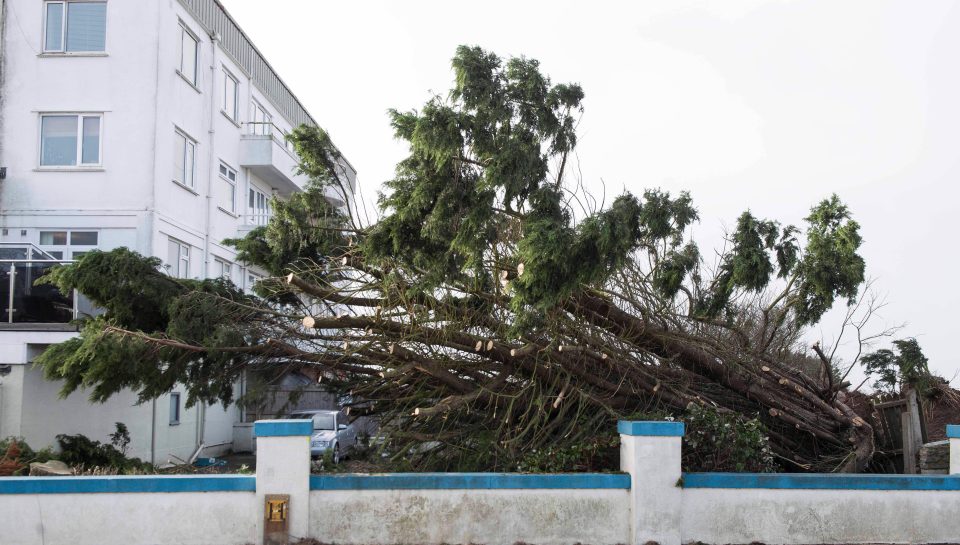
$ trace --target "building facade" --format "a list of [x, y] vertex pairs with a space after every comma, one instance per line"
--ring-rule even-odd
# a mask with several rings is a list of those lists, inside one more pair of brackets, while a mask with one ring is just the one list
[[[183, 407], [187, 396], [181, 390], [139, 406], [133, 393], [122, 394], [101, 405], [91, 405], [82, 391], [60, 401], [58, 384], [45, 381], [29, 362], [47, 346], [77, 333], [65, 322], [85, 309], [83, 300], [70, 293], [59, 305], [41, 299], [52, 296], [26, 282], [54, 261], [75, 259], [86, 251], [124, 246], [161, 259], [168, 274], [183, 278], [225, 277], [249, 290], [265, 273], [237, 261], [234, 250], [223, 243], [269, 221], [271, 198], [285, 198], [305, 187], [306, 178], [295, 173], [297, 160], [282, 136], [301, 124], [316, 123], [217, 0], [96, 0], [74, 1], [4, 0], [0, 64], [0, 262], [3, 311], [0, 322], [0, 436], [22, 436], [35, 448], [52, 443], [57, 433], [82, 433], [103, 442], [119, 420], [132, 430], [131, 455], [159, 463], [188, 456], [202, 441], [209, 456], [230, 448], [234, 425], [242, 418], [236, 407]], [[352, 192], [357, 172], [344, 160], [342, 164]], [[328, 196], [337, 205], [346, 206], [351, 194]]]

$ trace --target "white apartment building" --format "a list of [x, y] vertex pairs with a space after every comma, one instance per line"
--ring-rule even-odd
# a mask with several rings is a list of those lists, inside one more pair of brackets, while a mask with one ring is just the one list
[[[159, 463], [188, 456], [201, 442], [208, 446], [203, 455], [216, 455], [230, 448], [240, 411], [234, 406], [183, 407], [187, 395], [181, 390], [139, 406], [132, 392], [116, 396], [104, 404], [90, 404], [84, 391], [59, 400], [59, 384], [46, 381], [30, 362], [47, 346], [76, 334], [76, 328], [65, 322], [86, 308], [82, 299], [31, 286], [28, 278], [38, 276], [53, 260], [70, 260], [93, 248], [105, 250], [123, 246], [162, 259], [170, 275], [193, 278], [226, 276], [247, 290], [264, 272], [237, 262], [233, 250], [221, 243], [269, 220], [271, 197], [284, 198], [303, 188], [307, 179], [294, 173], [296, 160], [282, 136], [296, 126], [316, 123], [217, 0], [0, 0], [0, 272], [0, 437], [22, 436], [34, 449], [53, 444], [56, 433], [80, 433], [104, 442], [118, 420], [132, 432], [131, 455]], [[344, 161], [352, 191], [357, 172]], [[349, 197], [329, 195], [341, 206]]]

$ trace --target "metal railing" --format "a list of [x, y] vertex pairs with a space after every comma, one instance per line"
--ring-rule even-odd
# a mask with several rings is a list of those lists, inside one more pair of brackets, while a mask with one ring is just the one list
[[0, 323], [17, 324], [61, 324], [70, 322], [82, 313], [93, 313], [93, 307], [88, 300], [79, 296], [75, 290], [69, 294], [63, 294], [55, 286], [48, 284], [35, 285], [36, 280], [50, 271], [54, 266], [73, 262], [65, 260], [59, 260], [32, 244], [14, 243], [0, 243], [0, 300], [3, 304], [3, 314], [0, 318]]
[[248, 127], [244, 136], [255, 136], [270, 137], [276, 143], [287, 151], [290, 155], [296, 159], [293, 144], [286, 140], [286, 132], [273, 122], [254, 122], [248, 121], [242, 123]]
[[242, 216], [244, 225], [262, 226], [266, 226], [269, 222], [272, 217], [272, 213], [254, 213], [252, 214], [245, 214]]

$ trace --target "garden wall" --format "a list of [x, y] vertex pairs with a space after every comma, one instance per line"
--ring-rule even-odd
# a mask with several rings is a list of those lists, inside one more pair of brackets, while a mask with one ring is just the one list
[[278, 493], [288, 498], [281, 515], [291, 537], [312, 537], [328, 543], [470, 543], [511, 545], [519, 541], [543, 545], [642, 543], [653, 541], [668, 545], [698, 541], [708, 543], [960, 543], [960, 427], [950, 425], [951, 475], [819, 475], [698, 473], [680, 474], [680, 453], [683, 424], [668, 422], [620, 422], [622, 473], [551, 475], [517, 474], [455, 474], [309, 475], [309, 421], [258, 421], [258, 462], [256, 476], [227, 475], [100, 477], [30, 477], [0, 478], [0, 543], [6, 545], [239, 545], [262, 542], [268, 515], [265, 502]]

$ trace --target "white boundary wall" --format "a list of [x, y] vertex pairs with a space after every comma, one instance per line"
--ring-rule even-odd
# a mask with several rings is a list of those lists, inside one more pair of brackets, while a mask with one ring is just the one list
[[682, 539], [684, 543], [699, 541], [710, 543], [748, 543], [762, 539], [764, 543], [798, 544], [865, 543], [960, 543], [960, 492], [880, 490], [718, 489], [685, 489], [683, 495], [683, 518]]
[[[684, 425], [670, 422], [620, 422], [622, 473], [549, 475], [444, 473], [359, 475], [353, 474], [309, 475], [309, 438], [312, 421], [257, 421], [255, 428], [260, 444], [257, 476], [219, 475], [103, 477], [40, 477], [0, 478], [0, 545], [240, 545], [262, 543], [265, 494], [285, 494], [291, 497], [287, 517], [291, 538], [306, 537], [343, 544], [456, 543], [511, 545], [519, 541], [541, 545], [614, 544], [748, 543], [756, 541], [769, 544], [960, 543], [960, 463], [951, 463], [951, 475], [867, 475], [680, 473], [680, 448]], [[960, 426], [948, 426], [953, 452], [960, 448]]]
[[196, 492], [192, 493], [109, 493], [0, 495], [0, 542], [4, 545], [139, 545], [237, 545], [255, 542], [255, 497], [251, 492]]
[[519, 542], [541, 545], [560, 545], [574, 543], [629, 543], [629, 491], [608, 489], [580, 490], [507, 490], [422, 490], [314, 491], [310, 493], [311, 518], [309, 535], [333, 543], [466, 543], [512, 545]]

